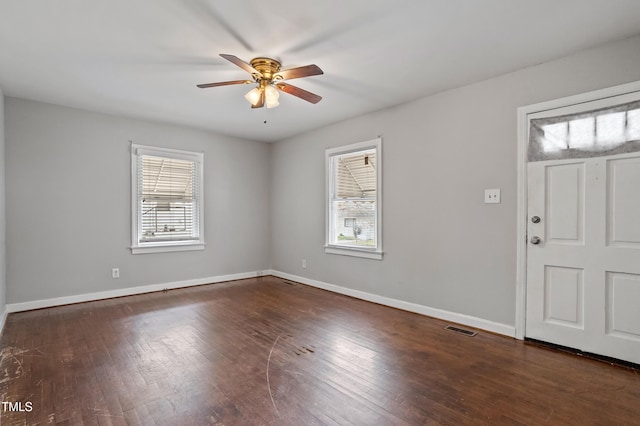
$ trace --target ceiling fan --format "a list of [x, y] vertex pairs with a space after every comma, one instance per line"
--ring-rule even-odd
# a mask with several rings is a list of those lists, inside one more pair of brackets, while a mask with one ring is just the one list
[[254, 84], [258, 85], [244, 96], [250, 103], [252, 108], [261, 108], [266, 105], [267, 109], [278, 106], [279, 91], [287, 93], [314, 104], [318, 103], [322, 97], [295, 86], [282, 82], [286, 80], [324, 74], [316, 64], [281, 70], [281, 62], [274, 59], [263, 57], [254, 58], [248, 63], [233, 55], [225, 54], [219, 55], [251, 74], [252, 80], [237, 80], [203, 84], [198, 84], [197, 87], [202, 88], [241, 84]]

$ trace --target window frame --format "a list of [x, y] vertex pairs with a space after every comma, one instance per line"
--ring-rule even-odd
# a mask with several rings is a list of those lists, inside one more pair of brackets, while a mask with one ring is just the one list
[[[136, 144], [131, 143], [131, 208], [132, 218], [131, 243], [130, 247], [132, 254], [137, 254], [201, 250], [205, 249], [204, 232], [204, 153]], [[140, 242], [140, 221], [139, 223], [140, 213], [138, 206], [138, 158], [144, 155], [181, 160], [194, 161], [200, 165], [196, 169], [195, 177], [198, 181], [195, 186], [197, 193], [193, 196], [197, 201], [198, 227], [198, 238], [191, 240]]]
[[[382, 225], [382, 147], [382, 139], [379, 137], [374, 139], [333, 148], [329, 148], [325, 150], [325, 173], [326, 177], [325, 200], [325, 253], [358, 257], [377, 260], [382, 260], [383, 256]], [[334, 200], [335, 186], [335, 171], [333, 168], [333, 158], [343, 155], [371, 149], [375, 149], [376, 153], [376, 181], [375, 214], [376, 222], [375, 231], [376, 246], [371, 248], [335, 245], [331, 240], [333, 223], [332, 204]]]

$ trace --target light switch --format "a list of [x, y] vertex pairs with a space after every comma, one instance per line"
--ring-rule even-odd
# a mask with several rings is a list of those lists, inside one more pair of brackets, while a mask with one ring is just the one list
[[485, 189], [485, 198], [484, 202], [487, 203], [500, 203], [501, 201], [501, 190], [499, 189]]

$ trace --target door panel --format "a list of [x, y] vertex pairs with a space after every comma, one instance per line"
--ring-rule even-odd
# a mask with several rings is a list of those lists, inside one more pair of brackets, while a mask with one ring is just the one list
[[608, 161], [608, 201], [607, 211], [608, 233], [608, 245], [640, 249], [640, 198], [638, 194], [640, 190], [640, 159], [636, 158], [613, 159]]
[[563, 244], [584, 244], [584, 163], [577, 164], [562, 164], [546, 167], [546, 189], [545, 193], [547, 238], [547, 243]]
[[[607, 157], [532, 162], [528, 164], [528, 191], [526, 336], [532, 338], [640, 364], [640, 152]], [[539, 216], [540, 220], [532, 221], [533, 216]]]
[[607, 272], [607, 302], [606, 306], [607, 316], [607, 334], [618, 337], [640, 341], [640, 308], [637, 303], [640, 299], [640, 274], [628, 274], [612, 272]]
[[583, 294], [584, 282], [582, 269], [552, 266], [545, 266], [545, 295], [544, 300], [545, 322], [582, 329], [583, 327]]

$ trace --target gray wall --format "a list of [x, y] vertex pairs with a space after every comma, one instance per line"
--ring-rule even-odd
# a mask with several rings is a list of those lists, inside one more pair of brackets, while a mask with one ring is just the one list
[[[2, 272], [4, 257], [0, 252], [0, 298], [6, 281], [6, 302], [14, 303], [260, 270], [267, 268], [396, 299], [513, 325], [515, 305], [516, 229], [516, 107], [640, 79], [640, 36], [516, 72], [346, 121], [269, 145], [241, 140], [197, 130], [106, 115], [13, 98], [5, 98], [5, 164], [0, 157], [0, 177], [6, 171], [6, 237], [4, 229], [4, 197], [0, 197], [0, 251], [6, 238], [6, 280]], [[205, 151], [206, 247], [205, 251], [136, 255], [130, 255], [130, 166], [129, 139], [136, 143]], [[384, 261], [378, 261], [324, 254], [324, 149], [383, 135], [384, 175]], [[484, 188], [502, 188], [502, 205], [483, 205]], [[121, 279], [110, 279], [111, 267], [121, 268]], [[303, 258], [308, 260], [308, 269], [300, 267]]]
[[[6, 104], [7, 302], [14, 303], [119, 289], [123, 288], [262, 270], [269, 267], [268, 237], [269, 145], [232, 138], [197, 130], [118, 117], [8, 97]], [[131, 240], [130, 161], [130, 139], [135, 143], [205, 152], [205, 233], [206, 249], [202, 251], [132, 255], [129, 249]], [[120, 267], [120, 279], [111, 279], [111, 267]]]
[[5, 206], [5, 124], [4, 105], [5, 99], [1, 87], [0, 89], [0, 318], [4, 316], [6, 305], [6, 226], [5, 219], [6, 215]]
[[[516, 111], [518, 107], [640, 79], [640, 36], [475, 84], [444, 92], [407, 104], [352, 119], [273, 144], [271, 155], [271, 263], [274, 270], [370, 293], [473, 316], [508, 325], [515, 325], [516, 249], [516, 145]], [[379, 261], [325, 254], [323, 248], [325, 195], [324, 152], [326, 148], [367, 140], [382, 134], [384, 206], [383, 211], [384, 261]], [[483, 204], [484, 188], [502, 188], [502, 204]], [[300, 267], [303, 257], [309, 262], [307, 270]]]

